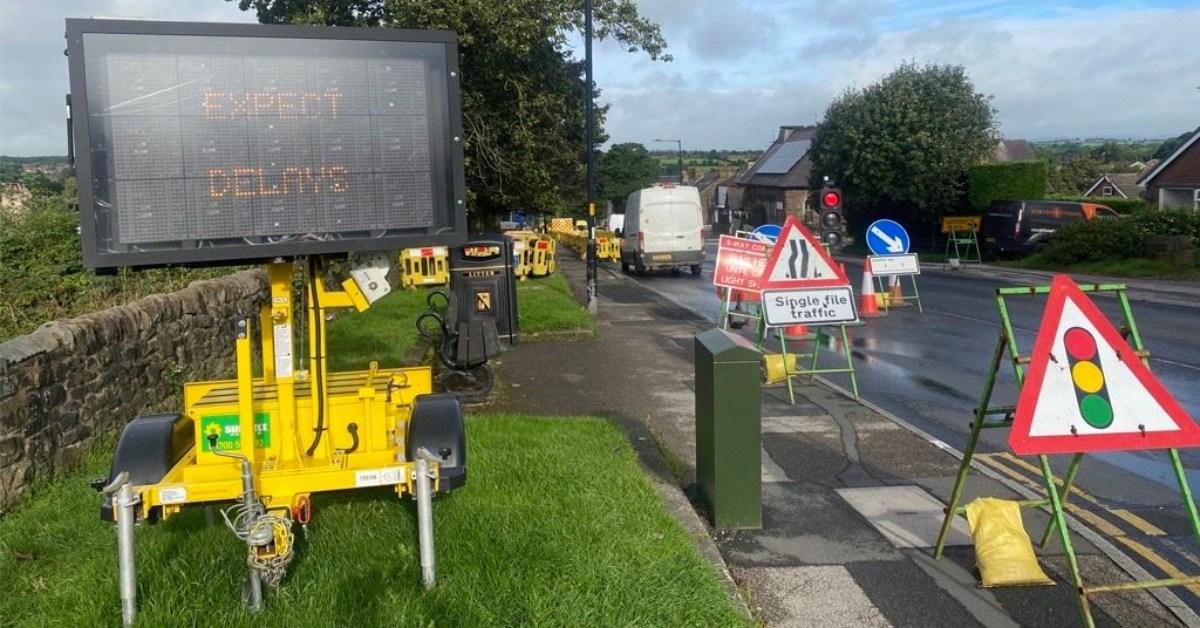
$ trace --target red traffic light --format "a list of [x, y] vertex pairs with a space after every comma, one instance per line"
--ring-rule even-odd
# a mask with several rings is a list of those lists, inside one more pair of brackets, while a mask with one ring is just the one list
[[840, 202], [840, 194], [835, 191], [826, 191], [822, 196], [822, 204], [826, 207], [836, 207]]

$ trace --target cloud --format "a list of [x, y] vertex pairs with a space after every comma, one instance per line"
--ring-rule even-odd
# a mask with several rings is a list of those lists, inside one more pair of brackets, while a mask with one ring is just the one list
[[[939, 4], [910, 0], [638, 0], [640, 12], [661, 24], [676, 61], [667, 65], [627, 51], [610, 41], [596, 45], [596, 77], [603, 103], [611, 105], [605, 129], [614, 141], [648, 141], [655, 137], [681, 137], [688, 147], [762, 148], [772, 139], [780, 125], [816, 122], [831, 99], [848, 87], [861, 87], [876, 81], [903, 62], [963, 64], [979, 90], [992, 96], [1003, 133], [1012, 137], [1132, 136], [1169, 137], [1200, 124], [1200, 71], [1192, 51], [1200, 8], [1171, 8], [1177, 0], [1061, 0], [1051, 5], [1038, 0], [958, 0]], [[63, 97], [68, 88], [63, 36], [63, 17], [100, 15], [205, 21], [254, 21], [254, 17], [221, 0], [0, 0], [0, 154], [62, 154], [66, 148]]]
[[0, 0], [0, 154], [19, 155], [61, 155], [67, 153], [65, 96], [68, 91], [67, 60], [65, 56], [64, 22], [67, 17], [111, 17], [224, 22], [255, 20], [254, 16], [237, 10], [237, 4], [215, 0], [199, 2], [191, 0], [56, 0], [52, 2], [33, 0]]
[[683, 86], [646, 79], [655, 73], [655, 63], [602, 51], [596, 75], [610, 109], [606, 128], [614, 141], [643, 141], [669, 133], [693, 147], [760, 148], [767, 145], [779, 125], [813, 123], [831, 99], [848, 87], [862, 87], [878, 80], [904, 61], [963, 65], [979, 91], [993, 96], [1001, 129], [1009, 137], [1169, 137], [1200, 124], [1200, 68], [1190, 54], [1200, 13], [1196, 8], [1127, 9], [1124, 3], [1081, 11], [1067, 3], [1048, 8], [1040, 3], [967, 0], [935, 6], [891, 0], [866, 1], [773, 2], [781, 36], [762, 41], [746, 54], [710, 59], [694, 50], [695, 33], [721, 26], [704, 8], [687, 9], [664, 30], [675, 57], [674, 67], [688, 82]]

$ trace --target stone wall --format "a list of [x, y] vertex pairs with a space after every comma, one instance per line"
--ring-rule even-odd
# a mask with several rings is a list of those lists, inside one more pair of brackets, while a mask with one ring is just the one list
[[181, 382], [233, 376], [234, 325], [237, 319], [257, 316], [258, 308], [268, 295], [265, 274], [255, 269], [212, 280], [196, 281], [180, 292], [150, 296], [135, 302], [73, 319], [48, 323], [33, 333], [0, 343], [0, 514], [12, 505], [36, 478], [52, 478], [73, 468], [95, 435], [113, 433], [137, 415], [179, 409]]

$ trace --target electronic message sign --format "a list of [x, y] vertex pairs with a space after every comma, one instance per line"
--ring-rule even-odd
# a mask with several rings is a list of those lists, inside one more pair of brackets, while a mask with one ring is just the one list
[[213, 264], [288, 256], [399, 248], [413, 245], [462, 244], [466, 239], [457, 49], [452, 32], [68, 19], [67, 28], [73, 134], [85, 263], [96, 268], [174, 264]]

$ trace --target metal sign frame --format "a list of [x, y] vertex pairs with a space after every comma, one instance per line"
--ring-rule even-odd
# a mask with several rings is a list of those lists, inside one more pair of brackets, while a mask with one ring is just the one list
[[[72, 110], [80, 114], [71, 116], [71, 140], [77, 154], [73, 155], [79, 191], [80, 224], [84, 264], [92, 268], [145, 267], [169, 265], [205, 266], [243, 264], [283, 257], [405, 248], [416, 245], [462, 245], [467, 239], [466, 203], [459, 64], [456, 34], [450, 31], [415, 30], [405, 29], [144, 21], [138, 20], [72, 19], [65, 20]], [[450, 189], [443, 192], [435, 188], [434, 195], [447, 194], [450, 225], [433, 232], [428, 228], [389, 230], [403, 233], [376, 238], [353, 238], [329, 240], [298, 240], [259, 244], [235, 244], [226, 246], [131, 252], [107, 252], [99, 250], [96, 240], [96, 201], [91, 181], [93, 174], [90, 146], [90, 124], [83, 38], [85, 34], [239, 37], [255, 39], [296, 39], [427, 43], [442, 44], [445, 56], [447, 109], [447, 126], [442, 149], [448, 160], [436, 166], [447, 170], [445, 178]]]
[[[1010, 359], [1019, 393], [1025, 384], [1030, 355], [1020, 353], [1005, 297], [1045, 295], [1051, 293], [1051, 286], [1028, 286], [997, 289], [996, 296], [1001, 325], [999, 338], [991, 359], [986, 380], [969, 427], [970, 431], [934, 550], [935, 560], [942, 555], [954, 517], [965, 514], [966, 508], [959, 505], [981, 433], [983, 429], [1011, 429], [1017, 407], [1010, 405], [992, 405], [992, 395], [1007, 352]], [[1078, 473], [1083, 453], [1074, 452], [1062, 480], [1057, 479], [1050, 465], [1049, 454], [1037, 455], [1046, 496], [1042, 498], [1019, 500], [1021, 507], [1049, 508], [1051, 517], [1041, 537], [1041, 547], [1045, 547], [1052, 534], [1057, 530], [1067, 562], [1069, 576], [1080, 606], [1082, 624], [1094, 628], [1090, 597], [1099, 593], [1200, 584], [1200, 575], [1179, 575], [1161, 579], [1085, 586], [1071, 539], [1065, 507]], [[1145, 350], [1132, 311], [1124, 284], [1083, 284], [1076, 287], [1083, 293], [1110, 293], [1115, 295], [1121, 311], [1121, 334], [1126, 337], [1137, 359], [1148, 369], [1150, 353]], [[1177, 448], [1166, 448], [1193, 535], [1200, 541], [1200, 517]]]

